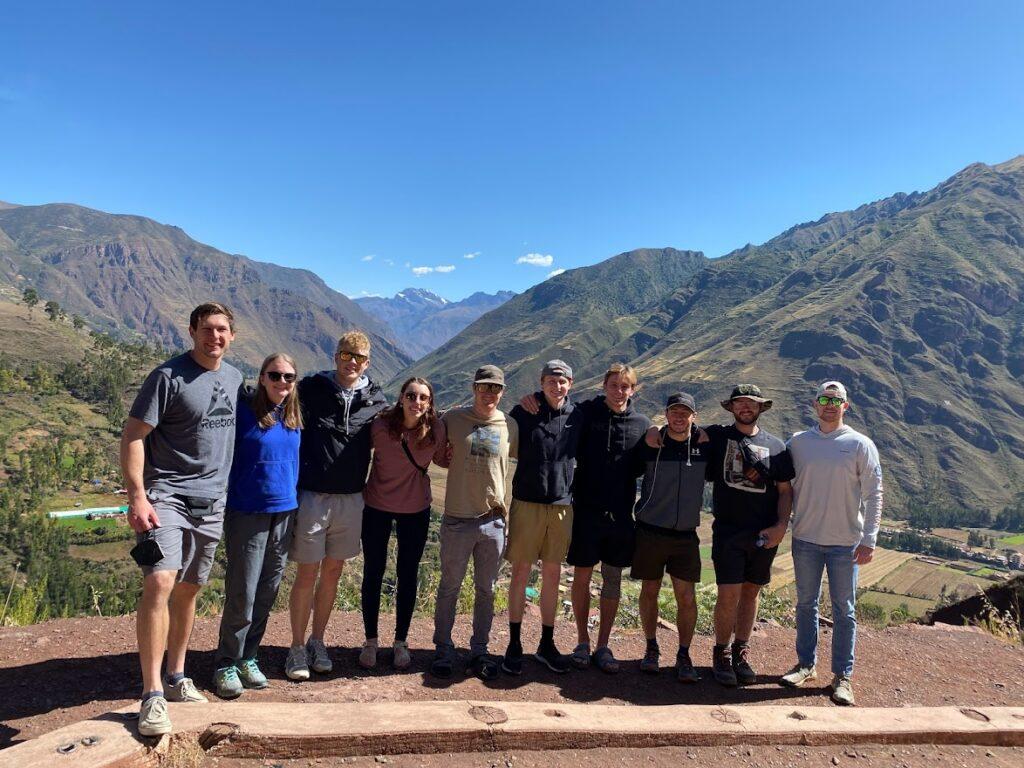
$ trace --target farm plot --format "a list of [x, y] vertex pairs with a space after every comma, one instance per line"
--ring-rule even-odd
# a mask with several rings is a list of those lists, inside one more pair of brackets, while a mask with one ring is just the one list
[[858, 603], [868, 603], [878, 605], [885, 608], [891, 612], [905, 605], [911, 617], [920, 618], [937, 605], [935, 601], [912, 597], [905, 595], [900, 595], [868, 590], [858, 595]]
[[[913, 554], [880, 548], [876, 548], [872, 562], [860, 568], [858, 576], [858, 587], [864, 588], [872, 586], [900, 567], [906, 562], [914, 558]], [[783, 549], [780, 545], [780, 554], [773, 563], [771, 588], [776, 591], [784, 589], [795, 581], [793, 558], [788, 555], [782, 556]]]
[[915, 559], [906, 562], [888, 574], [874, 585], [882, 590], [929, 600], [937, 600], [945, 587], [945, 592], [967, 598], [992, 584], [988, 579], [982, 578], [938, 564]]

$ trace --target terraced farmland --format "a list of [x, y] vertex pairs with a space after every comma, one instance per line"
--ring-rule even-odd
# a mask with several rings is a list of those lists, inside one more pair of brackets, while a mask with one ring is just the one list
[[876, 584], [878, 588], [895, 593], [930, 600], [938, 600], [944, 587], [947, 593], [956, 593], [962, 597], [968, 597], [991, 585], [991, 581], [946, 566], [913, 558], [889, 573]]
[[[875, 552], [872, 562], [860, 568], [858, 578], [858, 586], [864, 588], [872, 586], [883, 579], [906, 562], [914, 558], [913, 554], [879, 548]], [[795, 581], [793, 559], [788, 553], [791, 545], [788, 534], [773, 565], [771, 588], [775, 591], [785, 589]]]

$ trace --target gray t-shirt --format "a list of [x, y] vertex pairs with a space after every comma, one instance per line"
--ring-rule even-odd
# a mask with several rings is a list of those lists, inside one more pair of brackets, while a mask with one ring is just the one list
[[212, 372], [201, 366], [186, 353], [169, 360], [152, 371], [145, 380], [130, 410], [130, 415], [154, 427], [145, 440], [144, 486], [150, 491], [218, 499], [226, 493], [233, 453], [238, 392], [244, 379], [236, 368], [223, 362], [218, 370]]

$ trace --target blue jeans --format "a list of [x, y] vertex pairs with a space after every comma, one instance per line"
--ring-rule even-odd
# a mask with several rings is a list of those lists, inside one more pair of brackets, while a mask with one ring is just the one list
[[818, 605], [821, 592], [823, 572], [827, 570], [834, 626], [832, 637], [832, 671], [834, 675], [852, 675], [856, 634], [855, 598], [858, 567], [854, 562], [855, 546], [823, 546], [793, 538], [792, 550], [798, 599], [796, 613], [797, 632], [796, 649], [800, 666], [809, 667], [815, 666], [818, 635]]

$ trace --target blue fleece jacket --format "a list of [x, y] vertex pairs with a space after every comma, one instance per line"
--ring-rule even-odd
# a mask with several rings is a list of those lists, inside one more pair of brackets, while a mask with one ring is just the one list
[[300, 430], [286, 428], [279, 420], [269, 429], [261, 428], [248, 401], [239, 397], [234, 459], [230, 475], [227, 502], [227, 508], [236, 513], [274, 513], [297, 509], [297, 486], [299, 463]]

